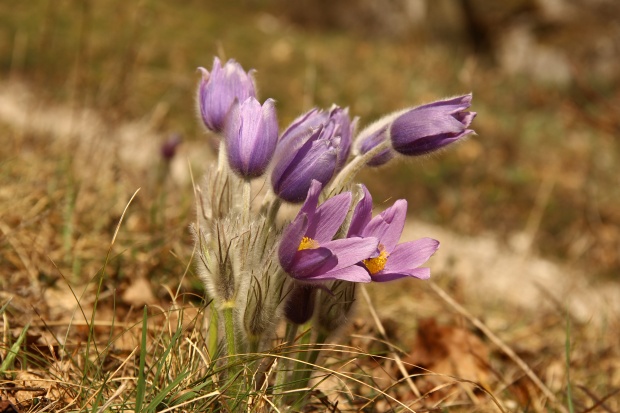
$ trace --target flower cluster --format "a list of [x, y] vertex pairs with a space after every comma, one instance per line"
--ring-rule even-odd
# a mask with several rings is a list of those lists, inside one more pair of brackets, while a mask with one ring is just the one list
[[[211, 72], [203, 68], [197, 95], [199, 113], [206, 128], [218, 135], [221, 142], [218, 164], [211, 167], [199, 192], [199, 223], [194, 229], [198, 253], [198, 270], [216, 306], [230, 353], [261, 349], [274, 331], [276, 321], [283, 316], [293, 323], [304, 323], [314, 318], [324, 329], [332, 331], [342, 324], [354, 298], [354, 283], [383, 282], [406, 277], [429, 279], [430, 270], [421, 266], [437, 251], [440, 242], [429, 238], [399, 243], [406, 219], [407, 202], [401, 199], [373, 218], [372, 196], [364, 185], [354, 185], [353, 179], [362, 168], [383, 165], [399, 156], [421, 156], [440, 149], [474, 132], [469, 127], [476, 114], [468, 110], [472, 98], [471, 94], [398, 111], [379, 120], [356, 134], [358, 119], [350, 117], [348, 109], [334, 105], [328, 110], [312, 109], [295, 120], [279, 134], [275, 101], [267, 98], [262, 105], [258, 99], [252, 71], [247, 72], [233, 59], [222, 65], [216, 57]], [[252, 180], [261, 177], [270, 184], [260, 207], [252, 205]], [[298, 212], [290, 221], [277, 216], [282, 203], [299, 204]]]

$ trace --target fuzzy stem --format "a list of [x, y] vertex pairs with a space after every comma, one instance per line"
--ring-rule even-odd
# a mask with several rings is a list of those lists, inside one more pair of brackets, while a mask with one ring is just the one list
[[[316, 356], [313, 361], [310, 360], [316, 351], [318, 358], [318, 351], [316, 350], [309, 351], [309, 346], [312, 334], [311, 327], [312, 323], [311, 321], [304, 324], [303, 328], [305, 332], [301, 338], [300, 345], [302, 346], [300, 350], [297, 354], [297, 360], [293, 369], [293, 378], [290, 382], [298, 388], [305, 388], [312, 372], [312, 366], [307, 363], [316, 361]], [[291, 395], [291, 399], [293, 399], [295, 395]], [[294, 400], [288, 400], [291, 402]]]
[[267, 226], [272, 227], [274, 226], [275, 220], [280, 207], [282, 203], [281, 199], [276, 197], [272, 202], [270, 206], [268, 211], [267, 222]]
[[218, 340], [218, 313], [212, 301], [211, 306], [211, 315], [209, 325], [208, 342], [207, 349], [210, 360], [213, 360], [216, 356]]
[[218, 168], [217, 168], [219, 172], [222, 172], [227, 161], [227, 157], [224, 142], [220, 141], [218, 152]]
[[235, 304], [231, 301], [226, 301], [222, 306], [221, 310], [223, 314], [224, 325], [227, 347], [228, 355], [231, 356], [231, 362], [237, 354], [237, 350], [235, 337], [234, 314], [234, 310]]
[[[276, 375], [276, 381], [275, 388], [278, 392], [282, 392], [290, 388], [290, 384], [286, 384], [289, 371], [290, 367], [290, 361], [286, 358], [281, 359], [281, 364], [278, 368], [278, 371]], [[285, 336], [283, 344], [287, 344], [287, 347], [292, 347], [295, 341], [298, 325], [291, 323], [287, 323]]]
[[390, 140], [386, 140], [365, 153], [357, 156], [343, 169], [339, 172], [326, 193], [331, 194], [350, 183], [354, 178], [372, 158], [379, 154], [386, 149], [390, 148], [391, 144]]
[[[302, 366], [303, 370], [300, 369], [295, 371], [295, 379], [292, 381], [297, 383], [300, 388], [308, 387], [309, 382], [312, 374], [314, 370], [313, 367], [316, 363], [320, 354], [322, 346], [326, 341], [329, 335], [319, 330], [317, 334], [315, 346], [307, 353], [307, 357], [306, 362], [304, 366]], [[294, 408], [299, 406], [303, 401], [303, 399], [300, 399]]]
[[242, 215], [244, 224], [248, 224], [250, 222], [251, 202], [251, 184], [249, 180], [244, 180], [243, 184]]

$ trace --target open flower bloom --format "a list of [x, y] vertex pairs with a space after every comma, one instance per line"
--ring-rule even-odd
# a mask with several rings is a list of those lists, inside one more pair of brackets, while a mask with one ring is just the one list
[[281, 199], [293, 203], [298, 203], [303, 201], [308, 193], [312, 180], [316, 180], [322, 185], [327, 184], [332, 178], [336, 170], [340, 141], [340, 137], [335, 135], [336, 123], [331, 119], [326, 125], [321, 125], [311, 133], [307, 139], [288, 139], [284, 141], [280, 140], [277, 146], [275, 158], [275, 165], [271, 174], [271, 182], [273, 190]]
[[377, 249], [370, 258], [362, 260], [360, 264], [369, 274], [373, 281], [380, 282], [389, 281], [405, 277], [413, 277], [427, 280], [430, 276], [430, 268], [418, 268], [432, 256], [439, 247], [439, 241], [429, 238], [425, 238], [398, 244], [406, 220], [407, 200], [397, 200], [394, 205], [372, 219], [372, 199], [367, 189], [362, 185], [364, 196], [356, 206], [347, 236], [375, 237], [380, 241]]
[[231, 108], [224, 126], [224, 135], [229, 163], [232, 170], [244, 178], [248, 179], [261, 176], [267, 168], [273, 156], [278, 138], [278, 124], [273, 99], [268, 99], [262, 106], [254, 97], [250, 97], [241, 103], [236, 101]]
[[404, 155], [413, 156], [423, 155], [432, 152], [458, 140], [474, 131], [468, 128], [476, 115], [475, 112], [464, 111], [471, 105], [472, 95], [468, 94], [460, 97], [438, 101], [407, 110], [396, 117], [390, 127], [390, 136], [394, 150]]
[[318, 206], [318, 199], [323, 185], [313, 179], [306, 200], [295, 219], [288, 226], [283, 233], [278, 250], [279, 260], [282, 267], [290, 276], [297, 280], [307, 282], [314, 282], [332, 280], [343, 280], [355, 282], [370, 282], [371, 278], [365, 269], [356, 264], [373, 255], [377, 249], [378, 241], [375, 237], [350, 237], [343, 239], [332, 240], [345, 218], [351, 202], [351, 193], [347, 192], [334, 196]]
[[245, 72], [239, 63], [232, 59], [230, 60], [222, 67], [219, 59], [215, 56], [211, 74], [203, 67], [198, 68], [202, 74], [202, 78], [199, 85], [197, 97], [198, 106], [203, 122], [208, 129], [215, 132], [219, 132], [223, 129], [225, 118], [234, 101], [244, 102], [249, 97], [256, 97], [256, 92], [252, 72]]

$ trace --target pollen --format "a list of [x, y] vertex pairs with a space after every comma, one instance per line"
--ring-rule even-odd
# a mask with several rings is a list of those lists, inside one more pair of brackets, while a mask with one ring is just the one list
[[317, 248], [321, 245], [315, 240], [311, 238], [307, 237], [303, 237], [303, 238], [298, 248], [298, 250], [313, 249]]
[[383, 246], [380, 243], [379, 248], [380, 253], [377, 257], [364, 260], [362, 262], [372, 276], [379, 272], [383, 270], [385, 266], [388, 259], [389, 255], [385, 250]]

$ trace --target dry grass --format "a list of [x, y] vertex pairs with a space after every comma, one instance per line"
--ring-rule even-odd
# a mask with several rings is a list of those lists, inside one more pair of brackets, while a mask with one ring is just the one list
[[[542, 86], [521, 78], [511, 78], [470, 58], [445, 46], [366, 39], [337, 32], [306, 32], [273, 17], [274, 10], [253, 5], [241, 12], [215, 2], [177, 7], [161, 1], [89, 3], [38, 1], [33, 4], [0, 5], [2, 73], [29, 84], [37, 96], [22, 124], [0, 122], [0, 326], [0, 399], [12, 401], [20, 411], [98, 411], [136, 409], [140, 389], [145, 392], [142, 410], [234, 410], [231, 383], [217, 379], [217, 355], [206, 353], [203, 291], [191, 268], [192, 242], [186, 228], [193, 218], [193, 194], [184, 159], [171, 169], [157, 158], [157, 147], [169, 132], [180, 132], [187, 138], [179, 158], [189, 156], [195, 176], [204, 169], [195, 155], [205, 150], [193, 113], [194, 67], [208, 64], [220, 49], [258, 71], [261, 94], [278, 99], [282, 126], [309, 104], [343, 103], [366, 122], [385, 112], [448, 94], [474, 90], [478, 137], [435, 159], [385, 169], [363, 176], [378, 199], [405, 197], [415, 201], [415, 214], [469, 234], [491, 231], [507, 241], [524, 230], [534, 249], [574, 267], [584, 266], [594, 281], [618, 274], [620, 246], [617, 175], [618, 147], [613, 103], [619, 96], [616, 84], [600, 84], [589, 79], [587, 67], [575, 66], [576, 82], [566, 89]], [[402, 294], [402, 284], [369, 291], [380, 317], [393, 317], [378, 327], [361, 304], [358, 316], [325, 358], [305, 410], [346, 411], [419, 411], [448, 409], [456, 411], [619, 411], [620, 361], [617, 339], [620, 328], [617, 314], [607, 313], [602, 323], [584, 323], [567, 316], [562, 306], [532, 313], [507, 306], [490, 308], [468, 301], [457, 281], [435, 274], [448, 297], [443, 299], [421, 282], [407, 287], [407, 314], [420, 315], [413, 320], [382, 310], [382, 305]], [[67, 107], [62, 116], [75, 130], [32, 129], [37, 113]], [[101, 122], [93, 136], [77, 133], [83, 107], [93, 109]], [[251, 396], [254, 411], [269, 411], [273, 391], [265, 386]], [[285, 357], [298, 348], [275, 350], [276, 357]], [[138, 118], [146, 128], [123, 128]], [[469, 302], [465, 312], [451, 301]]]

